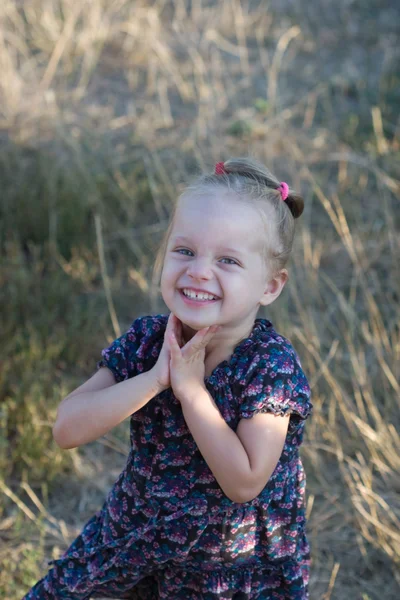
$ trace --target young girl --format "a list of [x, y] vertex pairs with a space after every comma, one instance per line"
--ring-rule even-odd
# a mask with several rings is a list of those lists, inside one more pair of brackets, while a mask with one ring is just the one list
[[302, 600], [308, 598], [310, 549], [305, 530], [305, 475], [299, 453], [306, 419], [311, 413], [310, 389], [298, 357], [289, 340], [277, 333], [269, 320], [256, 317], [260, 306], [268, 306], [279, 296], [289, 276], [285, 268], [294, 236], [294, 220], [303, 212], [303, 200], [253, 159], [232, 159], [216, 165], [215, 173], [201, 177], [180, 196], [154, 268], [161, 274], [161, 294], [171, 314], [137, 317], [128, 331], [104, 350], [95, 374], [61, 402], [53, 432], [61, 448], [73, 448], [97, 439], [130, 415], [131, 447], [125, 468], [110, 491], [102, 508], [85, 524], [82, 531], [60, 558], [51, 562], [53, 569], [26, 594], [25, 600], [110, 598], [188, 600]]

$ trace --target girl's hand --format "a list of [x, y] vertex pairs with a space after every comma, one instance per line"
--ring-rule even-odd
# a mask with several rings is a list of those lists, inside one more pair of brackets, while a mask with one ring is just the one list
[[181, 323], [177, 317], [172, 313], [170, 313], [165, 332], [163, 345], [156, 363], [152, 370], [156, 379], [156, 387], [161, 391], [163, 391], [171, 386], [170, 373], [170, 351], [168, 339], [170, 335], [173, 331], [179, 342], [182, 346], [182, 332]]
[[219, 327], [216, 325], [210, 327], [204, 328], [197, 332], [193, 338], [181, 348], [173, 330], [168, 333], [168, 338], [170, 358], [170, 383], [174, 393], [178, 400], [183, 401], [190, 394], [196, 393], [199, 388], [204, 389], [205, 367], [205, 348]]

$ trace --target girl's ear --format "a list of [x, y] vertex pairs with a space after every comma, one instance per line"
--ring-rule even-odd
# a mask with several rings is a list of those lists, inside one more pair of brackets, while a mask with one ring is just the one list
[[272, 278], [268, 282], [265, 288], [263, 296], [260, 302], [261, 305], [266, 306], [274, 301], [280, 294], [282, 290], [288, 279], [288, 272], [286, 269], [282, 269]]

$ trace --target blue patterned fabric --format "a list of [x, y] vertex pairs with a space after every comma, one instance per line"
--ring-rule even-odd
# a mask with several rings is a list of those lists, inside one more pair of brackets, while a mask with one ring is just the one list
[[[289, 340], [278, 334], [268, 319], [256, 319], [251, 334], [237, 345], [230, 359], [221, 362], [204, 382], [227, 424], [235, 431], [241, 418], [250, 418], [257, 412], [290, 413], [289, 427], [281, 457], [270, 479], [257, 497], [247, 503], [235, 503], [225, 496], [200, 452], [186, 424], [180, 404], [170, 388], [159, 394], [130, 417], [131, 448], [124, 469], [115, 482], [102, 507], [85, 525], [82, 531], [60, 558], [49, 563], [53, 569], [25, 595], [24, 600], [74, 599], [81, 600], [98, 597], [153, 600], [176, 599], [308, 600], [310, 549], [305, 530], [305, 475], [299, 451], [303, 438], [305, 421], [311, 412], [310, 389], [299, 359]], [[168, 315], [157, 315], [137, 318], [128, 331], [105, 349], [96, 367], [109, 367], [117, 383], [147, 371], [154, 366], [162, 346]]]

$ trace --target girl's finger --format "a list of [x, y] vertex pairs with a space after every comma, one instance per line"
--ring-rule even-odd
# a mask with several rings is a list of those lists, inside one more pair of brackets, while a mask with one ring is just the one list
[[172, 325], [172, 329], [175, 335], [176, 340], [179, 346], [181, 346], [181, 322], [174, 314], [174, 319]]
[[192, 339], [186, 344], [185, 348], [186, 352], [197, 352], [203, 349], [211, 339], [215, 332], [215, 330], [210, 331], [210, 327], [198, 331]]
[[182, 348], [183, 344], [184, 346], [183, 333], [182, 324], [180, 320], [178, 320], [177, 323], [177, 338], [179, 346]]
[[176, 318], [174, 314], [172, 313], [170, 313], [167, 323], [167, 327], [168, 329], [172, 329], [173, 328], [175, 324], [175, 320]]
[[168, 318], [165, 331], [165, 335], [168, 335], [171, 329], [172, 325], [173, 318], [173, 314], [171, 312]]
[[202, 333], [202, 338], [201, 343], [205, 343], [206, 339], [208, 341], [220, 328], [220, 326], [214, 325], [209, 327], [204, 330], [204, 333]]
[[221, 329], [221, 326], [217, 325], [212, 325], [214, 326], [209, 327], [208, 333], [213, 334], [217, 332], [217, 331]]
[[172, 331], [169, 335], [170, 348], [171, 354], [172, 355], [176, 356], [179, 352], [180, 354], [180, 348], [175, 335]]
[[168, 331], [168, 335], [172, 330], [175, 334], [175, 336], [179, 347], [182, 347], [183, 343], [182, 334], [182, 326], [181, 322], [175, 314], [171, 313], [170, 312], [170, 317], [168, 321], [166, 331]]

